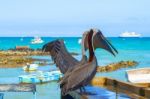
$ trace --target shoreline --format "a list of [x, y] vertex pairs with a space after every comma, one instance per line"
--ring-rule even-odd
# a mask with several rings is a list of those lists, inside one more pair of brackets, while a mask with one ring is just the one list
[[[33, 50], [23, 51], [19, 51], [13, 50], [15, 51], [9, 50], [5, 51], [0, 51], [0, 68], [15, 68], [22, 67], [26, 65], [26, 63], [31, 63], [29, 64], [36, 62], [41, 66], [50, 65], [54, 65], [54, 63], [49, 63], [49, 60], [44, 59], [40, 59], [32, 58], [32, 56], [50, 56], [50, 53], [39, 51], [41, 50], [37, 50], [31, 51]], [[139, 63], [135, 61], [120, 61], [118, 62], [109, 64], [105, 66], [98, 66], [97, 68], [97, 72], [109, 72], [117, 70], [121, 68], [124, 68], [136, 66]], [[73, 52], [70, 54], [74, 55], [78, 55], [80, 54], [76, 53]]]
[[[14, 68], [21, 67], [26, 65], [26, 63], [31, 63], [29, 64], [36, 62], [41, 66], [48, 65], [52, 65], [55, 63], [49, 63], [49, 60], [44, 59], [40, 59], [32, 58], [32, 56], [50, 56], [50, 53], [48, 52], [42, 52], [42, 50], [40, 49], [32, 50], [34, 49], [28, 49], [22, 50], [24, 49], [19, 50], [15, 49], [11, 49], [9, 50], [0, 50], [0, 68]], [[121, 68], [124, 68], [136, 66], [139, 63], [135, 61], [120, 61], [118, 62], [109, 64], [105, 66], [98, 66], [97, 71], [98, 72], [109, 72], [117, 70]], [[71, 52], [70, 54], [74, 56], [77, 55], [79, 55], [79, 53]]]
[[[53, 63], [48, 63], [49, 61], [45, 59], [40, 59], [32, 58], [32, 56], [50, 56], [50, 53], [46, 52], [42, 52], [42, 50], [1, 50], [0, 53], [0, 58], [1, 56], [0, 61], [0, 68], [14, 68], [21, 67], [26, 65], [26, 63], [32, 63], [36, 61], [38, 63], [39, 63], [40, 66], [49, 65], [53, 65]], [[71, 55], [79, 55], [78, 53], [72, 52], [71, 51]]]

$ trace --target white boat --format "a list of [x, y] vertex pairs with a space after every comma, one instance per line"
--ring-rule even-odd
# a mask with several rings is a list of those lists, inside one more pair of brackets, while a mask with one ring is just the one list
[[150, 83], [150, 68], [141, 68], [137, 69], [127, 70], [127, 73], [128, 81], [132, 83], [144, 84], [145, 83]]
[[79, 39], [78, 42], [80, 45], [82, 41], [82, 39]]
[[33, 37], [35, 38], [31, 40], [31, 44], [40, 44], [44, 42], [41, 38], [37, 36], [38, 37]]
[[54, 71], [48, 72], [38, 71], [37, 73], [33, 74], [26, 75], [22, 75], [17, 78], [19, 78], [19, 82], [22, 83], [43, 83], [52, 81], [56, 81], [60, 79], [62, 77], [62, 73], [61, 75], [60, 71]]
[[123, 33], [122, 33], [118, 36], [121, 37], [141, 37], [141, 34], [133, 32], [125, 32]]
[[38, 64], [28, 64], [27, 62], [27, 65], [23, 67], [23, 70], [26, 71], [36, 71], [38, 68]]

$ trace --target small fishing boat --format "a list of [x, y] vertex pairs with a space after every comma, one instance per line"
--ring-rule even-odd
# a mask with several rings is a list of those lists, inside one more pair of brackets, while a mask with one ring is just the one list
[[31, 44], [40, 44], [44, 42], [40, 37], [36, 36], [37, 37], [33, 37], [35, 38], [31, 40]]
[[38, 72], [34, 74], [24, 75], [19, 76], [19, 82], [22, 83], [43, 83], [52, 81], [56, 81], [60, 79], [62, 77], [62, 73], [61, 75], [60, 71], [56, 71], [46, 72], [38, 71]]
[[141, 68], [137, 69], [127, 70], [128, 81], [132, 83], [142, 84], [146, 83], [150, 83], [150, 68]]
[[36, 71], [38, 68], [38, 64], [31, 64], [27, 63], [27, 65], [23, 67], [23, 70], [26, 71]]

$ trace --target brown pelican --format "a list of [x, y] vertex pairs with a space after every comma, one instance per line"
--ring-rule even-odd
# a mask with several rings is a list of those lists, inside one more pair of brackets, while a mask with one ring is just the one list
[[[74, 91], [72, 90], [80, 89], [82, 87], [86, 86], [92, 79], [95, 75], [96, 74], [97, 62], [96, 55], [95, 57], [94, 50], [95, 48], [100, 47], [108, 51], [114, 55], [115, 55], [114, 50], [117, 54], [117, 51], [105, 38], [100, 31], [99, 31], [92, 29], [88, 32], [87, 36], [88, 35], [87, 37], [88, 41], [87, 45], [89, 49], [89, 57], [88, 62], [82, 65], [78, 66], [71, 71], [63, 81], [61, 81], [60, 86], [62, 93], [62, 95], [66, 95], [69, 91]], [[94, 35], [99, 34], [96, 36]]]
[[[115, 55], [113, 51], [110, 49], [112, 49], [117, 53], [118, 53], [116, 49], [106, 40], [108, 39], [105, 39], [105, 38], [100, 30], [96, 29], [91, 29], [93, 32], [93, 36], [90, 37], [93, 37], [93, 44], [94, 50], [98, 48], [102, 48], [110, 52], [114, 55]], [[86, 57], [85, 52], [88, 48], [88, 36], [86, 36], [90, 33], [90, 29], [89, 31], [84, 32], [82, 39], [82, 51], [83, 55], [82, 62], [81, 63], [83, 64], [77, 64], [68, 70], [65, 74], [63, 78], [62, 80], [61, 78], [60, 84], [64, 82], [68, 77], [74, 68], [76, 68], [80, 67], [87, 62], [87, 57]], [[85, 56], [86, 58], [86, 59], [85, 61]], [[107, 45], [109, 46], [104, 46]]]
[[[94, 40], [90, 41], [92, 42], [92, 47], [95, 51], [96, 48], [102, 48], [110, 52], [114, 55], [115, 55], [113, 51], [114, 50], [117, 54], [117, 51], [105, 38], [102, 34], [100, 30], [94, 29], [89, 30], [91, 31], [86, 31], [83, 36], [82, 41], [82, 57], [83, 57], [81, 61], [80, 62], [71, 56], [66, 49], [66, 48], [63, 41], [61, 40], [56, 40], [46, 44], [43, 46], [43, 50], [45, 51], [49, 51], [51, 54], [52, 58], [56, 64], [59, 68], [62, 73], [65, 73], [64, 78], [61, 80], [60, 85], [63, 89], [67, 84], [68, 83], [70, 83], [69, 80], [71, 76], [69, 75], [72, 75], [72, 69], [73, 71], [79, 68], [80, 67], [84, 68], [83, 67], [87, 65], [83, 65], [87, 62], [86, 59], [85, 51], [87, 48], [92, 49], [88, 47], [90, 43], [88, 43], [90, 38]], [[90, 33], [93, 32], [91, 36], [91, 33], [89, 37], [89, 33]], [[96, 58], [94, 54], [94, 56], [93, 60], [94, 59]], [[75, 74], [79, 76], [81, 75]], [[70, 90], [69, 88], [68, 92]], [[67, 92], [66, 90], [65, 94]], [[67, 70], [67, 74], [66, 72]], [[81, 85], [80, 87], [82, 87]], [[67, 83], [66, 82], [67, 80]]]

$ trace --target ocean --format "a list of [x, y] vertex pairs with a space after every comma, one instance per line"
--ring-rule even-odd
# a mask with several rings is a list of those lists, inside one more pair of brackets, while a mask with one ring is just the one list
[[[140, 38], [124, 38], [111, 37], [107, 38], [118, 51], [119, 52], [115, 57], [106, 51], [101, 49], [98, 49], [95, 51], [99, 66], [103, 66], [112, 63], [122, 61], [133, 60], [138, 62], [139, 64], [135, 67], [126, 68], [120, 69], [116, 71], [105, 73], [97, 73], [96, 76], [103, 76], [110, 77], [124, 81], [127, 81], [126, 74], [126, 70], [138, 68], [149, 67], [150, 61], [150, 38], [146, 37]], [[45, 41], [44, 42], [43, 44], [30, 44], [32, 37], [24, 37], [22, 40], [22, 37], [0, 37], [0, 48], [1, 50], [5, 50], [13, 48], [15, 48], [15, 46], [30, 46], [30, 48], [37, 49], [41, 49], [44, 44], [53, 40], [58, 39], [64, 39], [67, 48], [69, 52], [74, 52], [79, 53], [79, 55], [74, 57], [76, 57], [79, 61], [81, 58], [81, 46], [78, 42], [80, 38], [81, 37], [65, 37], [61, 38], [49, 37], [43, 37], [41, 38]], [[37, 85], [37, 99], [59, 99], [60, 97], [60, 91], [57, 82], [50, 82], [50, 83], [39, 85]], [[21, 69], [23, 68], [9, 68], [7, 69], [0, 69], [0, 83], [18, 83], [18, 76], [26, 73]], [[28, 99], [33, 99], [33, 94], [31, 93], [19, 93], [19, 95], [16, 93], [6, 93], [4, 99], [27, 99], [24, 97], [28, 96]], [[106, 93], [102, 95], [103, 99], [115, 99], [115, 93], [110, 91], [103, 88], [99, 90], [103, 91], [102, 92], [106, 91]], [[39, 68], [42, 70], [50, 70], [57, 69], [55, 65], [51, 66], [45, 66]], [[33, 57], [40, 58], [45, 58], [50, 60], [48, 61], [51, 61], [50, 56], [35, 56]], [[117, 99], [131, 99], [128, 97], [122, 96], [118, 96], [119, 98]], [[96, 99], [94, 98], [89, 98], [92, 99]]]

